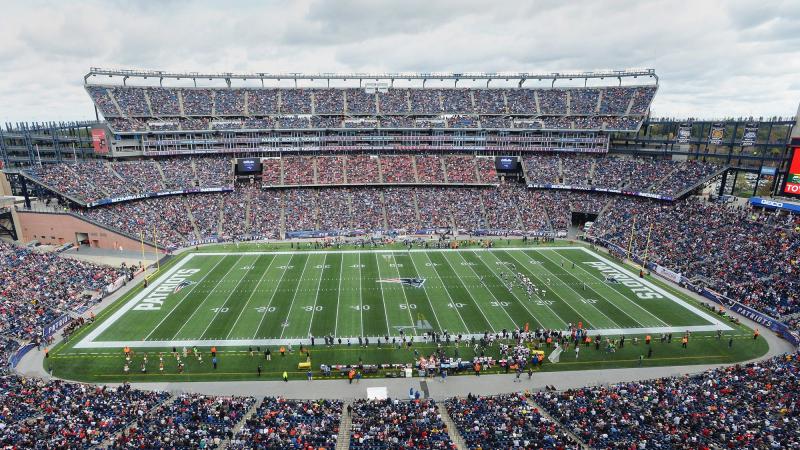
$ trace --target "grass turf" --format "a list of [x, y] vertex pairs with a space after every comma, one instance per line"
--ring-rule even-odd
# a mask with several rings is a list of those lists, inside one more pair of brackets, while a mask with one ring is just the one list
[[[319, 340], [311, 352], [314, 371], [322, 364], [408, 363], [416, 359], [411, 351], [375, 347], [375, 336], [421, 335], [431, 330], [468, 334], [522, 327], [563, 329], [567, 323], [583, 323], [592, 333], [610, 336], [642, 334], [657, 327], [673, 327], [676, 337], [684, 327], [714, 327], [714, 318], [681, 305], [697, 305], [674, 289], [649, 278], [658, 288], [648, 290], [662, 297], [679, 297], [678, 303], [670, 298], [642, 299], [628, 283], [609, 283], [596, 265], [608, 260], [575, 244], [529, 245], [510, 241], [488, 252], [475, 246], [455, 251], [407, 251], [398, 245], [380, 250], [316, 251], [282, 244], [218, 246], [183, 255], [164, 267], [150, 288], [156, 288], [178, 270], [197, 270], [188, 279], [194, 283], [168, 295], [158, 310], [126, 310], [145, 291], [136, 288], [98, 317], [97, 321], [54, 349], [45, 364], [58, 376], [85, 381], [230, 380], [255, 379], [257, 365], [263, 365], [263, 378], [277, 378], [285, 369], [293, 377], [305, 377], [305, 371], [296, 368], [303, 355], [278, 356], [277, 343], [301, 339], [328, 334], [343, 338], [344, 345], [326, 349]], [[655, 343], [653, 356], [642, 365], [671, 365], [706, 362], [719, 363], [740, 361], [763, 354], [768, 349], [763, 339], [753, 342], [750, 330], [734, 325], [719, 342], [714, 331], [694, 331], [690, 349], [681, 349], [677, 338], [670, 344]], [[545, 363], [541, 370], [566, 370], [637, 366], [646, 349], [629, 344], [613, 355], [587, 348], [576, 362], [569, 351], [558, 364]], [[185, 373], [177, 374], [172, 346], [197, 345], [205, 355], [202, 363], [191, 357], [184, 359]], [[501, 273], [525, 275], [544, 292], [529, 298], [516, 282], [509, 293]], [[122, 343], [131, 345], [136, 353], [127, 375], [123, 374]], [[420, 277], [426, 281], [419, 288], [385, 280]], [[218, 345], [220, 363], [217, 370], [211, 368], [208, 347]], [[370, 348], [359, 348], [356, 336], [373, 336]], [[148, 374], [138, 373], [143, 354], [149, 354]], [[433, 351], [418, 338], [414, 346], [424, 356]], [[261, 351], [268, 346], [273, 350], [272, 362], [264, 361]], [[158, 354], [165, 353], [165, 373], [158, 372]], [[472, 349], [462, 346], [458, 354], [463, 358], [472, 358]], [[486, 350], [487, 355], [499, 357], [497, 346]], [[616, 265], [625, 272], [635, 281], [636, 274]], [[734, 348], [728, 348], [728, 336], [734, 337]], [[451, 355], [456, 351], [453, 345], [446, 350]]]

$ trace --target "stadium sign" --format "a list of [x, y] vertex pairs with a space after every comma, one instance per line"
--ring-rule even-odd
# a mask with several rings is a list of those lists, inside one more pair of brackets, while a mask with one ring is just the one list
[[675, 197], [660, 194], [634, 191], [629, 191], [611, 188], [599, 187], [576, 186], [564, 184], [540, 184], [533, 183], [528, 184], [528, 188], [537, 189], [552, 189], [578, 191], [599, 192], [604, 193], [623, 194], [621, 195], [642, 197], [668, 201], [673, 201]]
[[147, 198], [154, 198], [158, 197], [176, 195], [196, 193], [221, 192], [226, 192], [233, 191], [233, 186], [229, 186], [227, 187], [212, 187], [196, 188], [176, 190], [162, 191], [140, 194], [136, 194], [102, 199], [92, 202], [88, 202], [85, 206], [90, 208], [92, 207], [105, 205]]
[[718, 123], [712, 126], [709, 135], [708, 139], [708, 143], [712, 145], [720, 145], [724, 138], [725, 128], [722, 124]]
[[688, 144], [690, 141], [692, 128], [691, 124], [685, 123], [680, 125], [677, 133], [676, 140], [678, 144]]
[[47, 338], [53, 335], [60, 329], [66, 325], [72, 318], [66, 314], [61, 316], [43, 328], [43, 337]]
[[745, 126], [741, 144], [742, 147], [746, 147], [753, 146], [757, 140], [758, 126], [752, 123]]
[[800, 204], [778, 201], [757, 197], [753, 197], [749, 199], [749, 203], [754, 206], [764, 207], [770, 209], [778, 209], [788, 211], [795, 213], [800, 213]]
[[671, 270], [663, 266], [654, 263], [655, 268], [655, 272], [664, 278], [665, 278], [678, 284], [680, 284], [682, 280], [682, 275], [679, 273]]

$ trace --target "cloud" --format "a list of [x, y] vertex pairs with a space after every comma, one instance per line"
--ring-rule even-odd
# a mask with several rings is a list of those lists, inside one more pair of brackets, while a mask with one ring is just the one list
[[4, 26], [0, 28], [0, 122], [31, 120], [78, 120], [94, 118], [93, 107], [81, 84], [89, 67], [142, 68], [203, 72], [494, 71], [520, 71], [543, 72], [635, 67], [653, 67], [660, 76], [660, 89], [653, 106], [653, 115], [707, 117], [793, 115], [800, 100], [800, 32], [800, 3], [796, 0], [729, 1], [711, 0], [702, 2], [679, 0], [536, 1], [410, 0], [403, 1], [337, 0], [193, 2], [178, 0], [158, 2], [36, 0], [4, 4]]

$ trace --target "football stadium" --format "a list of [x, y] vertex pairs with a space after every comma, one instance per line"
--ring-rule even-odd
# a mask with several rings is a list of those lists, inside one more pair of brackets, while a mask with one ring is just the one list
[[651, 115], [665, 77], [654, 69], [516, 72], [194, 72], [90, 67], [86, 72], [63, 75], [81, 84], [82, 100], [95, 111], [91, 120], [7, 123], [0, 131], [0, 354], [0, 448], [195, 449], [635, 449], [800, 448], [800, 109], [792, 117], [662, 118]]

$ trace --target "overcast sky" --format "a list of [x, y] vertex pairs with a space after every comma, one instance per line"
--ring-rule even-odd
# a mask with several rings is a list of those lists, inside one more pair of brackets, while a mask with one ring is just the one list
[[542, 72], [643, 67], [655, 69], [662, 81], [652, 108], [653, 116], [708, 117], [794, 115], [800, 101], [800, 0], [716, 1], [695, 0], [545, 1], [404, 0], [390, 3], [373, 0], [319, 1], [113, 1], [35, 1], [2, 2], [3, 18], [0, 28], [0, 121], [93, 119], [93, 106], [82, 87], [83, 76], [90, 67], [203, 71], [266, 72], [473, 71], [502, 72], [521, 71]]

